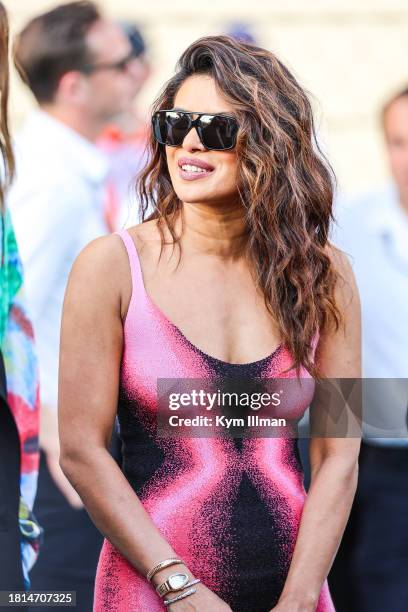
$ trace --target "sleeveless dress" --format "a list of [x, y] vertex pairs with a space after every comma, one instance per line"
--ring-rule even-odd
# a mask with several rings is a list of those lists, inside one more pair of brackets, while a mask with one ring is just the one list
[[[282, 344], [268, 357], [246, 364], [230, 364], [205, 353], [192, 344], [152, 301], [145, 289], [137, 249], [129, 233], [125, 230], [119, 232], [129, 256], [132, 280], [132, 293], [124, 327], [124, 345], [121, 369], [118, 411], [123, 460], [122, 470], [146, 510], [159, 530], [190, 569], [204, 584], [228, 603], [234, 612], [269, 612], [278, 601], [288, 572], [306, 494], [303, 484], [303, 474], [296, 438], [244, 438], [239, 440], [216, 437], [195, 438], [189, 437], [160, 438], [155, 435], [154, 417], [157, 412], [157, 378], [200, 378], [232, 376], [281, 378], [296, 375], [294, 370], [282, 376], [281, 371], [291, 366], [291, 355]], [[167, 609], [151, 584], [105, 539], [101, 550], [95, 584], [94, 612], [160, 612]], [[320, 612], [334, 612], [327, 581], [323, 585], [316, 610]], [[298, 403], [298, 417], [302, 416], [308, 405], [306, 398]], [[174, 566], [174, 571], [181, 571], [181, 566]], [[301, 377], [309, 376], [305, 369]]]

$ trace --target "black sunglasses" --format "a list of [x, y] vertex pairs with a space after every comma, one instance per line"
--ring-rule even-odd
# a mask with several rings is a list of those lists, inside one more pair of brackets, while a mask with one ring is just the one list
[[[206, 149], [211, 150], [225, 150], [232, 149], [236, 143], [236, 137], [238, 130], [238, 125], [237, 121], [234, 117], [222, 114], [213, 114], [188, 112], [177, 110], [161, 110], [154, 113], [152, 117], [152, 122], [154, 137], [161, 144], [174, 147], [181, 146], [186, 136], [191, 129], [195, 127], [200, 140]], [[195, 119], [192, 117], [196, 115]]]
[[136, 51], [132, 48], [130, 52], [122, 59], [112, 63], [108, 63], [92, 64], [84, 65], [80, 70], [86, 74], [90, 74], [97, 71], [104, 70], [112, 70], [125, 71], [131, 61], [137, 57]]

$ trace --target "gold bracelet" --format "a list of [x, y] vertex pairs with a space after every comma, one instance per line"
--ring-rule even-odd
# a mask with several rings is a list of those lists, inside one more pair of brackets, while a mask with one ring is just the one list
[[159, 563], [150, 570], [149, 571], [146, 576], [147, 579], [150, 583], [152, 576], [160, 570], [174, 564], [184, 564], [184, 563], [181, 559], [175, 558], [171, 558], [164, 560]]
[[185, 598], [192, 594], [196, 593], [196, 589], [193, 587], [171, 599], [167, 599], [163, 600], [164, 605], [170, 605], [170, 604]]

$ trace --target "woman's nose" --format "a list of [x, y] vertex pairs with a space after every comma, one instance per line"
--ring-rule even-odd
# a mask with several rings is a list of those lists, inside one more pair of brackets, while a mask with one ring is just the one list
[[188, 151], [201, 150], [205, 150], [204, 146], [201, 142], [198, 135], [196, 128], [192, 127], [186, 136], [182, 144], [183, 148]]

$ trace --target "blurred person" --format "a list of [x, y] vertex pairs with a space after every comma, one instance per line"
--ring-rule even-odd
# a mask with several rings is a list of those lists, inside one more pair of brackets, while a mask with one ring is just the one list
[[255, 35], [253, 34], [252, 29], [249, 24], [237, 22], [234, 22], [229, 25], [226, 30], [226, 34], [234, 38], [239, 41], [255, 45], [257, 44], [257, 40]]
[[[128, 113], [124, 113], [116, 119], [115, 123], [106, 127], [98, 140], [97, 144], [108, 157], [110, 169], [106, 187], [105, 212], [105, 217], [108, 227], [112, 231], [140, 222], [140, 203], [137, 199], [134, 187], [135, 181], [140, 171], [147, 164], [146, 149], [148, 130], [148, 125], [146, 119], [138, 107], [137, 99]], [[136, 94], [140, 93], [151, 73], [151, 67], [147, 54], [145, 41], [140, 30], [134, 23], [122, 22], [121, 26], [128, 37], [133, 49], [135, 57], [138, 63], [137, 86]]]
[[24, 590], [30, 587], [29, 573], [38, 556], [42, 539], [42, 530], [32, 511], [37, 487], [39, 460], [38, 434], [39, 430], [39, 392], [37, 363], [34, 349], [32, 325], [27, 315], [24, 293], [22, 268], [10, 215], [5, 203], [5, 195], [14, 174], [14, 161], [8, 124], [9, 66], [9, 31], [8, 20], [4, 5], [0, 2], [0, 257], [0, 476], [0, 590]]
[[25, 269], [29, 302], [38, 346], [42, 413], [40, 436], [41, 450], [39, 484], [35, 510], [46, 531], [43, 553], [32, 574], [33, 588], [55, 590], [77, 590], [77, 610], [88, 612], [92, 606], [92, 591], [96, 565], [101, 543], [101, 536], [90, 520], [79, 497], [59, 468], [59, 444], [57, 414], [57, 387], [60, 322], [64, 292], [70, 267], [78, 253], [90, 240], [107, 232], [102, 210], [103, 191], [109, 164], [95, 143], [104, 126], [120, 114], [129, 111], [136, 91], [138, 69], [130, 41], [119, 26], [103, 17], [92, 2], [73, 2], [59, 6], [32, 19], [15, 39], [14, 53], [17, 69], [38, 103], [38, 108], [28, 118], [16, 140], [16, 179], [9, 193], [9, 203]]
[[[72, 269], [64, 303], [61, 338], [59, 409], [62, 467], [105, 537], [96, 575], [94, 611], [124, 610], [221, 612], [232, 609], [236, 612], [334, 612], [326, 578], [348, 518], [356, 483], [360, 438], [314, 437], [311, 441], [312, 484], [306, 497], [295, 437], [285, 432], [277, 437], [162, 436], [157, 432], [158, 378], [202, 379], [286, 377], [298, 385], [300, 376], [313, 383], [315, 377], [360, 377], [360, 323], [358, 294], [348, 260], [328, 242], [333, 190], [331, 170], [315, 149], [314, 123], [309, 99], [291, 73], [272, 53], [222, 35], [196, 40], [181, 56], [176, 71], [153, 106], [148, 165], [139, 178], [139, 193], [145, 212], [148, 203], [155, 211], [139, 225], [92, 242], [79, 256]], [[123, 469], [111, 459], [107, 446], [117, 413], [123, 445]], [[296, 393], [295, 422], [309, 404], [303, 390]]]
[[146, 43], [141, 31], [137, 25], [131, 22], [121, 22], [120, 24], [128, 38], [132, 47], [134, 55], [138, 62], [138, 74], [136, 94], [140, 93], [151, 73], [151, 66], [147, 54]]
[[[385, 105], [382, 114], [382, 125], [391, 173], [393, 180], [382, 188], [353, 200], [338, 199], [336, 206], [337, 226], [334, 227], [333, 240], [350, 255], [361, 296], [362, 308], [362, 354], [363, 374], [368, 379], [380, 379], [378, 384], [368, 381], [366, 416], [367, 426], [361, 446], [359, 481], [349, 523], [330, 577], [338, 612], [404, 612], [408, 604], [408, 434], [407, 430], [408, 328], [408, 88], [393, 96]], [[386, 437], [387, 431], [398, 418], [400, 426], [394, 437]], [[379, 432], [378, 424], [385, 424], [380, 438], [374, 435]], [[373, 416], [377, 424], [376, 428], [370, 428]], [[374, 397], [370, 388], [376, 389], [377, 393]]]

